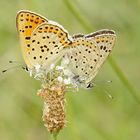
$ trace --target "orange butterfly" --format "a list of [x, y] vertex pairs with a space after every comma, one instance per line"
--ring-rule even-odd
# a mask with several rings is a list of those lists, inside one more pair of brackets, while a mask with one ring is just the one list
[[21, 46], [22, 50], [23, 57], [27, 66], [29, 70], [36, 70], [36, 68], [50, 69], [49, 68], [49, 66], [57, 61], [63, 56], [65, 48], [71, 43], [69, 36], [67, 32], [62, 26], [55, 22], [49, 20], [37, 14], [26, 10], [23, 10], [18, 12], [16, 20], [17, 25], [17, 29], [19, 33], [20, 41]]

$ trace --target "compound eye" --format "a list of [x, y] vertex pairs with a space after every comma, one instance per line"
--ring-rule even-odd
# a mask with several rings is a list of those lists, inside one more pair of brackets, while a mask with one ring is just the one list
[[27, 66], [23, 67], [25, 66], [22, 67], [27, 73], [29, 70]]
[[93, 83], [88, 83], [86, 87], [88, 89], [93, 88], [94, 84], [93, 86]]

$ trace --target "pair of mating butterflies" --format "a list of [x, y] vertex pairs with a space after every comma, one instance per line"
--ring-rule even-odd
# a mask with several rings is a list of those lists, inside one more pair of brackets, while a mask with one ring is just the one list
[[111, 30], [106, 29], [95, 32], [87, 35], [79, 34], [75, 35], [71, 37], [68, 33], [62, 26], [55, 22], [49, 20], [35, 13], [25, 10], [23, 10], [18, 12], [16, 20], [17, 24], [17, 27], [19, 34], [23, 57], [27, 66], [28, 70], [32, 70], [40, 67], [44, 69], [48, 69], [52, 63], [55, 63], [63, 57], [64, 60], [66, 57], [69, 61], [68, 68], [75, 76], [73, 78], [89, 87], [89, 83], [91, 82], [98, 72], [104, 62], [110, 53], [114, 45], [116, 38], [115, 32]]

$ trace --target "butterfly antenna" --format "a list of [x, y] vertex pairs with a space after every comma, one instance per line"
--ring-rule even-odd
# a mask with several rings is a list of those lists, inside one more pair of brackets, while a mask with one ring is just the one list
[[11, 67], [1, 71], [3, 72], [1, 73], [4, 73], [10, 70], [18, 67], [19, 66], [13, 66], [15, 67]]
[[21, 61], [9, 60], [9, 63], [14, 63], [21, 64], [22, 62]]
[[10, 59], [9, 63], [18, 63], [18, 65], [17, 66], [13, 66], [9, 68], [2, 70], [2, 73], [4, 73], [8, 71], [16, 68], [21, 67], [23, 70], [28, 71], [28, 70], [27, 66], [23, 66], [19, 61], [11, 61]]
[[[94, 83], [94, 87], [98, 88], [99, 90], [103, 92], [104, 90], [104, 92], [108, 98], [112, 100], [113, 99], [115, 98], [109, 93], [109, 92], [106, 88], [106, 87], [102, 85], [102, 86]], [[109, 85], [113, 82], [110, 80], [107, 81], [105, 81], [104, 84]], [[103, 84], [103, 83], [102, 82], [102, 84]], [[99, 89], [99, 87], [100, 87], [100, 88]]]
[[3, 73], [7, 72], [7, 70], [9, 69], [6, 69], [1, 72]]
[[112, 100], [115, 98], [105, 89], [105, 92], [108, 98]]
[[99, 87], [108, 85], [106, 86], [109, 86], [112, 82], [112, 80], [107, 80], [109, 81], [97, 81], [94, 83], [94, 87]]
[[112, 83], [112, 80], [109, 80], [105, 82], [108, 84]]

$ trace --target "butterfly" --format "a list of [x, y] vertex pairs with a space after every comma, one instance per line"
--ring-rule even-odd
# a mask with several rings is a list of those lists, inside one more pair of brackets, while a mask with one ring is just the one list
[[64, 59], [68, 59], [69, 60], [68, 69], [73, 73], [72, 78], [73, 81], [77, 84], [79, 84], [87, 88], [91, 88], [93, 85], [91, 81], [92, 81], [99, 71], [101, 67], [105, 61], [112, 50], [114, 46], [116, 38], [116, 35], [114, 31], [106, 29], [102, 30], [100, 30], [87, 35], [79, 34], [73, 36], [72, 38], [73, 40], [70, 48], [69, 49], [69, 50], [64, 57]]
[[22, 10], [17, 13], [16, 22], [16, 24], [19, 35], [22, 52], [23, 57], [29, 71], [35, 71], [36, 74], [39, 69], [43, 69], [45, 70], [49, 69], [50, 65], [53, 63], [57, 62], [63, 55], [65, 51], [65, 48], [67, 48], [71, 42], [68, 32], [60, 25], [59, 24], [33, 12], [26, 10]]
[[68, 59], [69, 63], [67, 65], [67, 69], [71, 71], [72, 75], [72, 80], [74, 83], [83, 85], [85, 87], [92, 87], [92, 81], [97, 74], [103, 64], [107, 58], [114, 46], [116, 38], [116, 35], [114, 31], [106, 29], [91, 33], [87, 35], [79, 34], [75, 35], [71, 37], [65, 29], [61, 25], [42, 16], [33, 12], [26, 10], [22, 10], [18, 12], [16, 19], [17, 28], [19, 35], [22, 52], [23, 57], [27, 66], [27, 70], [31, 72], [34, 71], [35, 74], [39, 72], [43, 69], [45, 72], [49, 70], [51, 64], [59, 61], [63, 57], [62, 61]]

